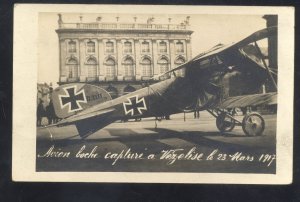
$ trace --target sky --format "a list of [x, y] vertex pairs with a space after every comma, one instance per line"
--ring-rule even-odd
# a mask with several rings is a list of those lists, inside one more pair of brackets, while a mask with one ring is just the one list
[[[203, 52], [220, 43], [225, 44], [229, 44], [240, 40], [257, 31], [266, 27], [266, 22], [261, 15], [202, 15], [181, 15], [170, 15], [166, 14], [162, 15], [152, 14], [154, 15], [144, 14], [79, 14], [62, 13], [63, 22], [68, 23], [75, 23], [80, 21], [79, 15], [82, 15], [82, 22], [95, 22], [97, 17], [102, 16], [102, 22], [116, 22], [116, 17], [119, 16], [119, 22], [134, 23], [134, 17], [137, 17], [137, 23], [145, 23], [149, 17], [154, 17], [154, 23], [168, 24], [168, 18], [171, 18], [171, 24], [178, 24], [185, 20], [186, 16], [190, 16], [190, 30], [195, 31], [192, 35], [192, 55], [193, 57]], [[59, 52], [58, 37], [55, 31], [58, 27], [58, 13], [39, 13], [39, 25], [38, 29], [39, 33], [38, 37], [38, 83], [49, 83], [51, 82], [55, 88], [59, 79]]]

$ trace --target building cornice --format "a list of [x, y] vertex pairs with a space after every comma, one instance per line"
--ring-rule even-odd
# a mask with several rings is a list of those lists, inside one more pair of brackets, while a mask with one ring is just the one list
[[175, 34], [186, 34], [190, 35], [194, 32], [191, 30], [151, 30], [145, 29], [147, 30], [126, 29], [59, 29], [55, 30], [57, 34], [69, 33], [83, 33], [102, 34], [114, 34], [118, 33], [127, 34], [134, 33], [138, 34], [153, 33]]

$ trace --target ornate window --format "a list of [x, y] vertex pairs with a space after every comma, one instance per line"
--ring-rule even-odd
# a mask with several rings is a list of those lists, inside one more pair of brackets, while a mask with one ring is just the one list
[[76, 59], [72, 58], [68, 60], [67, 64], [68, 78], [76, 78], [77, 80], [78, 76], [78, 63]]
[[114, 53], [114, 43], [110, 41], [106, 42], [106, 47], [105, 52], [108, 53]]
[[176, 53], [179, 54], [184, 53], [184, 46], [182, 42], [177, 42], [176, 45]]
[[167, 43], [163, 41], [162, 40], [159, 44], [159, 53], [167, 53]]
[[107, 59], [105, 64], [106, 72], [106, 76], [111, 77], [115, 77], [116, 75], [116, 67], [114, 59], [110, 58], [108, 59]]
[[158, 62], [160, 73], [160, 74], [164, 74], [164, 75], [159, 78], [160, 80], [164, 80], [170, 78], [170, 74], [165, 74], [163, 73], [166, 73], [169, 69], [169, 64], [167, 58], [163, 57], [164, 58], [161, 58]]
[[87, 73], [88, 71], [88, 77], [91, 78], [95, 78], [97, 75], [97, 61], [93, 58], [89, 58], [86, 63]]
[[185, 63], [185, 59], [181, 57], [177, 58], [175, 61], [175, 65], [176, 67], [184, 63]]
[[130, 58], [126, 58], [123, 64], [125, 72], [125, 76], [134, 76], [134, 71], [133, 60]]
[[151, 63], [150, 59], [146, 58], [145, 57], [142, 61], [142, 75], [145, 76], [150, 77], [152, 76], [152, 72]]
[[144, 53], [150, 53], [150, 46], [149, 42], [145, 41], [143, 42], [142, 43], [142, 47], [141, 52]]
[[160, 74], [162, 74], [168, 71], [169, 70], [168, 67], [168, 63], [167, 59], [163, 58], [158, 61], [158, 62], [160, 69]]
[[123, 91], [124, 91], [124, 95], [135, 91], [137, 90], [133, 87], [129, 85], [125, 87]]
[[111, 96], [112, 98], [113, 99], [118, 97], [118, 92], [116, 88], [110, 85], [106, 90]]
[[88, 43], [87, 41], [87, 52], [90, 53], [95, 53], [95, 43], [93, 41], [89, 41]]
[[124, 43], [124, 53], [132, 53], [132, 43], [127, 41], [127, 42]]
[[[181, 57], [180, 57], [176, 59], [175, 62], [175, 67], [176, 67], [184, 63], [185, 63], [185, 59]], [[175, 72], [176, 74], [176, 76], [181, 76], [181, 77], [185, 76], [185, 69], [181, 69]]]
[[71, 53], [76, 53], [76, 42], [71, 40], [71, 41], [68, 42], [68, 52]]

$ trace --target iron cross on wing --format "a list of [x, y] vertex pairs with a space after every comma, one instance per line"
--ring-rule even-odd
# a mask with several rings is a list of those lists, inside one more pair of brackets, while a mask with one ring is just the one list
[[60, 105], [61, 103], [61, 108], [68, 106], [68, 112], [74, 112], [82, 109], [82, 105], [81, 107], [80, 103], [87, 103], [86, 97], [85, 94], [84, 89], [81, 90], [77, 92], [77, 86], [70, 86], [72, 87], [68, 87], [64, 88], [65, 94], [66, 95], [59, 95]]
[[125, 113], [125, 115], [130, 114], [131, 116], [138, 115], [142, 115], [142, 110], [147, 110], [147, 106], [146, 106], [144, 97], [143, 97], [139, 99], [138, 96], [139, 95], [137, 95], [127, 98], [128, 102], [124, 102], [123, 105]]

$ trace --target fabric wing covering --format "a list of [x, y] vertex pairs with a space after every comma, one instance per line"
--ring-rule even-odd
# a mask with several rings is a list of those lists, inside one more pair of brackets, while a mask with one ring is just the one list
[[272, 105], [277, 104], [277, 93], [267, 93], [265, 94], [260, 94], [248, 95], [240, 96], [230, 97], [224, 100], [219, 107], [222, 108], [226, 108], [245, 107], [249, 106], [268, 105]]

